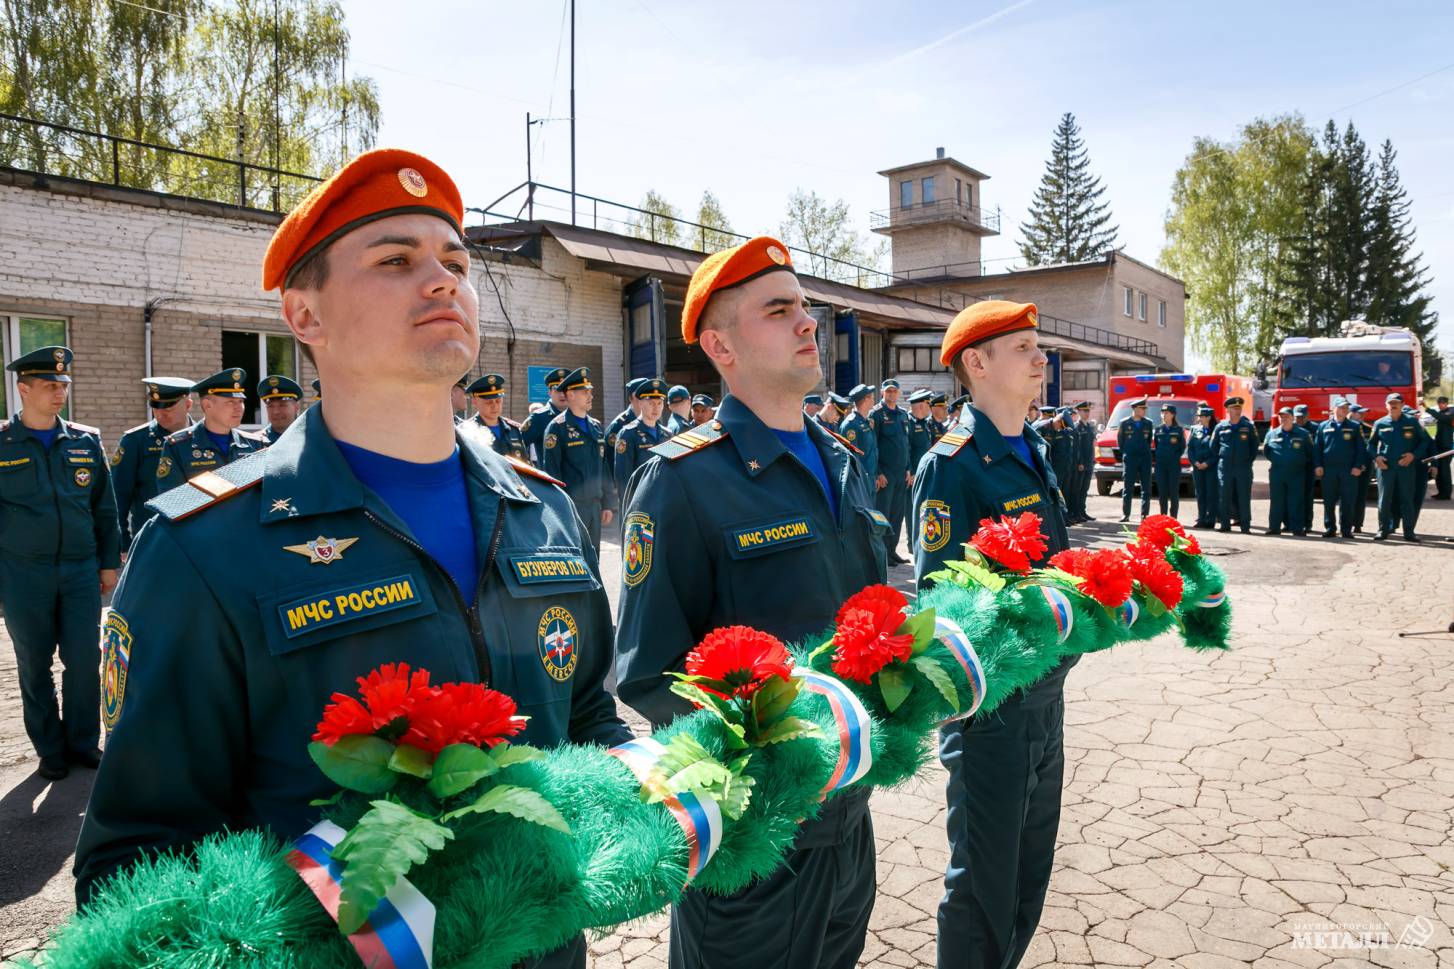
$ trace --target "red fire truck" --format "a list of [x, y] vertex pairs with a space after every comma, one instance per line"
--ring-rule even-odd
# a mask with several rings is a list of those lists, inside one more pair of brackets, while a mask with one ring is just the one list
[[1406, 403], [1419, 407], [1422, 393], [1421, 350], [1418, 338], [1408, 329], [1376, 326], [1362, 321], [1347, 321], [1341, 325], [1339, 337], [1290, 337], [1283, 342], [1278, 363], [1278, 380], [1274, 398], [1274, 412], [1283, 406], [1307, 405], [1312, 419], [1320, 422], [1329, 416], [1331, 399], [1340, 396], [1367, 409], [1363, 419], [1367, 424], [1386, 414], [1386, 395], [1398, 391]]
[[[1112, 376], [1108, 390], [1109, 417], [1096, 441], [1095, 466], [1093, 472], [1098, 494], [1105, 497], [1122, 478], [1123, 467], [1117, 441], [1117, 428], [1131, 413], [1131, 401], [1142, 398], [1148, 399], [1147, 417], [1155, 424], [1160, 424], [1160, 407], [1168, 402], [1174, 406], [1178, 423], [1187, 428], [1195, 426], [1197, 408], [1204, 402], [1213, 408], [1215, 422], [1226, 417], [1225, 402], [1229, 397], [1243, 397], [1249, 417], [1252, 413], [1253, 391], [1251, 378], [1224, 374], [1160, 373]], [[1181, 489], [1184, 495], [1190, 493], [1191, 468], [1184, 455], [1182, 461]]]

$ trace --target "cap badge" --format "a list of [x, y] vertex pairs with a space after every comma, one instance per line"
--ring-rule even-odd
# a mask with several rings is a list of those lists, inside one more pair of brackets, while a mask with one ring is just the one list
[[63, 361], [65, 354], [64, 349], [57, 349], [53, 350], [53, 358], [57, 361]]
[[783, 265], [787, 262], [787, 257], [784, 251], [776, 245], [769, 245], [765, 251], [766, 255], [777, 265]]
[[428, 193], [427, 185], [421, 173], [412, 168], [406, 167], [400, 169], [397, 174], [398, 179], [404, 190], [414, 197], [422, 198]]
[[242, 380], [242, 374], [241, 370], [234, 370], [232, 373], [232, 378], [234, 382]]

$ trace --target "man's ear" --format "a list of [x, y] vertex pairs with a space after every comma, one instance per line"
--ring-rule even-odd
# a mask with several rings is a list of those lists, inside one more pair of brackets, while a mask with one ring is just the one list
[[735, 353], [728, 341], [723, 338], [722, 332], [714, 329], [703, 330], [699, 335], [699, 345], [706, 356], [719, 367], [731, 364], [735, 358]]
[[324, 343], [321, 318], [316, 311], [316, 292], [298, 289], [285, 289], [282, 296], [282, 316], [291, 333], [299, 343], [311, 346], [318, 346]]

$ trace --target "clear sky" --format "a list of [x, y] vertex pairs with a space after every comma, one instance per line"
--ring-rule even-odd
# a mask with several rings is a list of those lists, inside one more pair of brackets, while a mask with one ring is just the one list
[[[1454, 3], [1438, 0], [1368, 3], [1224, 0], [1215, 4], [1134, 0], [972, 0], [965, 2], [698, 2], [694, 0], [578, 0], [576, 31], [577, 179], [579, 191], [633, 205], [652, 188], [690, 215], [705, 188], [716, 193], [737, 232], [775, 232], [789, 192], [800, 187], [847, 201], [861, 232], [867, 233], [869, 213], [890, 204], [882, 169], [931, 157], [936, 147], [988, 174], [983, 203], [1003, 209], [1005, 234], [986, 243], [991, 270], [1013, 264], [1016, 239], [1062, 112], [1075, 112], [1129, 254], [1154, 264], [1159, 256], [1172, 177], [1197, 135], [1229, 140], [1252, 117], [1300, 112], [1315, 129], [1352, 120], [1372, 149], [1392, 138], [1442, 321], [1438, 344], [1454, 363]], [[384, 114], [378, 143], [421, 150], [454, 174], [469, 205], [484, 206], [525, 179], [525, 113], [558, 119], [568, 116], [568, 52], [563, 0], [503, 3], [496, 0], [343, 0], [352, 36], [349, 71], [376, 79]], [[569, 126], [563, 120], [536, 127], [532, 140], [536, 181], [569, 184]]]

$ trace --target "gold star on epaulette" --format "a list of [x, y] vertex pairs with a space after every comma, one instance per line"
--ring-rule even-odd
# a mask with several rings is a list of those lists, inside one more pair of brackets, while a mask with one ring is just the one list
[[992, 459], [991, 455], [985, 454], [983, 458], [985, 463], [991, 463]]
[[286, 512], [291, 514], [294, 510], [291, 505], [291, 498], [281, 498], [273, 501], [270, 510], [270, 514], [281, 512]]
[[760, 470], [760, 465], [758, 461], [754, 460], [750, 460], [748, 464], [750, 470], [755, 472]]

